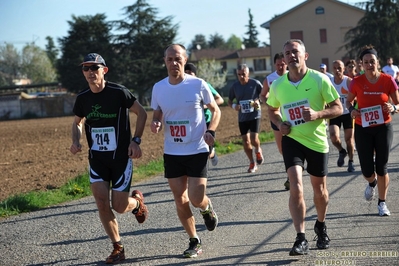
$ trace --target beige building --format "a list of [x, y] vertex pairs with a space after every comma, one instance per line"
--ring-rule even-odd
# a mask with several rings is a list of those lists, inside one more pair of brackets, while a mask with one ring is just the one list
[[227, 71], [227, 85], [221, 90], [225, 96], [228, 92], [233, 82], [237, 81], [236, 71], [238, 64], [247, 64], [250, 70], [250, 77], [257, 79], [262, 82], [266, 75], [270, 74], [272, 72], [272, 68], [270, 54], [270, 47], [259, 47], [257, 48], [249, 48], [237, 50], [209, 49], [193, 50], [189, 57], [189, 62], [196, 64], [200, 61], [206, 59], [213, 59], [221, 64], [223, 68], [223, 71]]
[[315, 69], [319, 69], [320, 64], [323, 63], [327, 65], [327, 69], [331, 70], [333, 61], [339, 59], [345, 62], [349, 58], [345, 58], [346, 50], [343, 49], [339, 50], [345, 43], [344, 38], [346, 32], [357, 25], [359, 20], [364, 16], [364, 10], [340, 1], [332, 0], [307, 0], [282, 14], [277, 16], [261, 25], [265, 29], [269, 30], [270, 40], [271, 55], [282, 51], [283, 44], [289, 39], [300, 39], [305, 42], [306, 49], [309, 54], [309, 58], [307, 62], [308, 67]]
[[271, 72], [270, 55], [270, 47], [259, 47], [257, 48], [249, 48], [237, 50], [231, 49], [228, 50], [215, 48], [213, 49], [193, 50], [189, 57], [189, 62], [197, 63], [198, 61], [206, 59], [213, 59], [221, 64], [223, 68], [223, 71], [227, 71], [227, 79], [235, 79], [236, 77], [235, 70], [239, 64], [246, 64], [250, 68], [251, 76], [259, 76], [263, 77]]

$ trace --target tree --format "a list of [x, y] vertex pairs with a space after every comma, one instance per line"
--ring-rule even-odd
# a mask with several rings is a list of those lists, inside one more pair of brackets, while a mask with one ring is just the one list
[[219, 89], [225, 86], [226, 84], [226, 80], [227, 72], [223, 70], [221, 65], [213, 59], [211, 60], [200, 60], [198, 63], [198, 77], [202, 78], [203, 79], [210, 83], [215, 89]]
[[124, 8], [126, 17], [122, 20], [112, 22], [116, 27], [116, 32], [123, 32], [115, 37], [115, 48], [118, 52], [117, 56], [118, 60], [119, 69], [124, 71], [119, 71], [119, 80], [127, 87], [134, 90], [138, 95], [140, 102], [145, 103], [144, 97], [149, 96], [148, 91], [151, 90], [155, 82], [165, 77], [166, 73], [163, 60], [164, 49], [174, 41], [177, 35], [178, 25], [172, 25], [172, 17], [168, 16], [160, 19], [157, 18], [157, 9], [152, 7], [143, 0], [137, 0], [134, 4]]
[[21, 76], [21, 57], [16, 48], [11, 44], [6, 43], [4, 46], [0, 44], [0, 86], [8, 86], [13, 85], [13, 80]]
[[240, 38], [233, 34], [232, 34], [227, 41], [225, 46], [227, 50], [228, 49], [235, 49], [233, 50], [241, 49], [242, 45], [242, 42]]
[[399, 61], [399, 29], [398, 25], [399, 17], [399, 1], [395, 0], [375, 0], [366, 2], [359, 3], [359, 6], [365, 8], [365, 14], [363, 18], [359, 20], [358, 25], [347, 32], [345, 36], [345, 40], [346, 44], [339, 49], [345, 48], [348, 51], [347, 56], [351, 58], [357, 58], [359, 53], [360, 48], [371, 43], [377, 50], [381, 59], [385, 59], [390, 56], [394, 58], [394, 60]]
[[248, 28], [248, 30], [246, 33], [248, 36], [248, 38], [244, 38], [244, 40], [243, 42], [246, 48], [252, 48], [259, 47], [259, 41], [257, 37], [258, 33], [258, 32], [254, 23], [253, 22], [253, 16], [251, 13], [251, 9], [248, 9], [249, 19], [249, 24], [245, 26], [249, 27]]
[[46, 47], [46, 52], [49, 59], [53, 66], [54, 67], [56, 67], [57, 59], [59, 51], [55, 46], [53, 38], [49, 36], [46, 37], [47, 42]]
[[49, 59], [45, 51], [33, 43], [24, 45], [22, 53], [18, 52], [12, 44], [7, 44], [4, 46], [0, 46], [0, 86], [10, 86], [14, 85], [14, 80], [24, 78], [30, 79], [33, 84], [38, 83], [54, 82], [56, 79], [56, 72]]
[[206, 39], [205, 35], [199, 34], [197, 34], [191, 42], [192, 43], [188, 46], [188, 50], [192, 50], [207, 49], [209, 48], [208, 45], [207, 39]]
[[23, 49], [22, 53], [21, 72], [25, 76], [30, 79], [33, 84], [42, 83], [52, 82], [56, 81], [56, 71], [47, 55], [47, 53], [39, 47], [33, 44], [27, 44]]
[[72, 14], [72, 20], [68, 22], [70, 28], [68, 32], [68, 36], [59, 39], [60, 47], [62, 55], [57, 65], [58, 72], [60, 75], [60, 80], [65, 88], [73, 92], [77, 92], [82, 90], [87, 87], [87, 82], [82, 74], [79, 64], [82, 62], [85, 55], [92, 52], [98, 53], [102, 55], [106, 61], [108, 67], [110, 67], [110, 71], [106, 75], [107, 79], [114, 80], [118, 73], [117, 68], [113, 69], [116, 58], [114, 50], [111, 44], [112, 37], [110, 33], [111, 25], [105, 21], [106, 17], [104, 14], [99, 14], [92, 16], [83, 16], [77, 17]]
[[226, 43], [222, 35], [215, 33], [214, 35], [210, 35], [210, 37], [208, 43], [208, 47], [211, 48], [218, 48], [222, 49], [225, 48], [225, 43]]

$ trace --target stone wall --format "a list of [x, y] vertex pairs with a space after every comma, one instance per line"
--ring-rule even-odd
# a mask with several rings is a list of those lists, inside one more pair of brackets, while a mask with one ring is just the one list
[[29, 98], [21, 97], [21, 94], [9, 94], [7, 95], [0, 95], [0, 120], [19, 119], [25, 118], [44, 117], [55, 117], [62, 116], [73, 115], [72, 109], [77, 95], [64, 94], [51, 97], [43, 97]]

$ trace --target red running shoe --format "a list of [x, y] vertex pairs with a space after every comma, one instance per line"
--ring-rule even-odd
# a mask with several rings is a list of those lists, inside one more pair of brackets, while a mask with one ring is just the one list
[[111, 254], [112, 255], [108, 256], [105, 262], [107, 264], [115, 264], [120, 262], [125, 259], [124, 249], [123, 245], [116, 243], [113, 244], [114, 249]]
[[139, 207], [134, 209], [133, 209], [132, 213], [134, 214], [136, 218], [139, 223], [144, 223], [148, 215], [148, 210], [145, 204], [144, 203], [144, 197], [142, 193], [138, 190], [133, 190], [132, 193], [132, 197], [138, 201], [139, 203]]

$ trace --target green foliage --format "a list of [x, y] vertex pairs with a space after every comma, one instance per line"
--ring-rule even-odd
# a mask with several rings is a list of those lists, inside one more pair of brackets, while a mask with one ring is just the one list
[[47, 42], [46, 47], [46, 53], [49, 59], [52, 64], [53, 67], [56, 68], [57, 59], [59, 51], [56, 47], [54, 43], [54, 41], [52, 37], [48, 36], [46, 38]]
[[209, 48], [224, 48], [226, 43], [222, 35], [215, 33], [214, 35], [210, 35], [210, 38], [208, 44]]
[[163, 158], [160, 159], [151, 161], [148, 163], [134, 169], [134, 174], [133, 178], [135, 182], [137, 182], [148, 178], [149, 177], [162, 173], [164, 170]]
[[188, 47], [188, 50], [192, 50], [207, 49], [209, 48], [207, 40], [205, 36], [206, 35], [198, 34], [197, 33], [191, 43]]
[[134, 4], [124, 8], [126, 17], [119, 21], [114, 21], [113, 24], [117, 32], [123, 32], [115, 36], [114, 50], [118, 51], [117, 57], [118, 74], [118, 79], [121, 83], [135, 91], [139, 95], [140, 102], [144, 103], [143, 96], [149, 96], [154, 83], [162, 79], [167, 75], [163, 60], [164, 51], [167, 46], [173, 43], [177, 35], [178, 25], [172, 25], [172, 17], [167, 17], [159, 19], [157, 17], [158, 12], [156, 8], [151, 7], [145, 0], [137, 0]]
[[232, 153], [242, 149], [242, 141], [240, 140], [234, 140], [232, 141], [231, 141], [225, 145], [219, 145], [219, 144], [216, 140], [215, 147], [216, 153], [220, 155]]
[[0, 203], [0, 217], [5, 217], [25, 212], [33, 211], [44, 208], [54, 205], [73, 200], [82, 198], [91, 195], [89, 180], [88, 174], [77, 177], [66, 184], [60, 188], [53, 189], [45, 191], [34, 191], [27, 193], [13, 196], [1, 202]]
[[346, 33], [345, 38], [346, 45], [339, 48], [342, 49], [344, 48], [348, 51], [347, 56], [351, 58], [357, 58], [361, 48], [366, 45], [372, 44], [377, 50], [381, 59], [387, 59], [387, 57], [393, 57], [395, 61], [399, 61], [399, 29], [398, 25], [399, 17], [399, 1], [395, 0], [375, 0], [373, 1], [362, 2], [357, 5], [365, 9], [365, 15], [359, 22], [357, 26], [351, 29]]
[[22, 52], [17, 51], [15, 47], [11, 44], [6, 43], [4, 46], [0, 45], [0, 86], [11, 86], [15, 84], [12, 80], [24, 78], [30, 79], [33, 84], [42, 83], [47, 83], [56, 81], [56, 71], [45, 51], [33, 43], [27, 44], [23, 47]]
[[79, 65], [82, 62], [85, 55], [93, 52], [101, 54], [104, 58], [110, 70], [107, 74], [107, 79], [117, 81], [113, 79], [116, 77], [117, 71], [112, 71], [112, 69], [115, 65], [116, 58], [114, 50], [111, 44], [111, 35], [110, 33], [111, 27], [110, 23], [106, 22], [106, 16], [103, 14], [98, 14], [93, 16], [82, 16], [80, 17], [72, 16], [72, 21], [68, 21], [70, 28], [68, 32], [68, 36], [59, 39], [60, 49], [62, 55], [57, 65], [58, 71], [60, 74], [60, 80], [64, 87], [73, 92], [77, 92], [82, 90], [87, 87], [87, 82], [83, 75]]
[[3, 87], [4, 86], [14, 85], [13, 84], [13, 79], [19, 78], [19, 74], [21, 70], [21, 56], [13, 45], [5, 43], [5, 45], [0, 45], [0, 73]]
[[213, 59], [211, 60], [203, 60], [199, 61], [197, 66], [198, 70], [197, 76], [203, 79], [211, 84], [214, 88], [218, 89], [223, 88], [226, 84], [226, 78], [227, 72], [222, 70], [222, 67], [219, 62], [217, 62]]
[[225, 46], [227, 50], [228, 49], [231, 49], [236, 50], [241, 49], [242, 45], [242, 42], [240, 38], [233, 34], [232, 34], [227, 41]]
[[91, 195], [90, 184], [89, 178], [88, 175], [82, 175], [70, 181], [65, 185], [60, 188], [60, 191], [64, 194], [68, 196], [75, 197], [73, 198], [78, 197], [78, 198], [86, 196]]
[[248, 32], [247, 30], [246, 35], [248, 35], [248, 38], [244, 38], [244, 40], [243, 42], [246, 48], [254, 48], [259, 47], [259, 41], [257, 35], [258, 35], [258, 31], [256, 30], [256, 26], [253, 21], [253, 16], [251, 13], [251, 9], [248, 9], [249, 19], [249, 24], [245, 26], [249, 27], [248, 28]]
[[54, 82], [56, 79], [56, 72], [51, 62], [48, 57], [46, 52], [37, 46], [32, 44], [26, 45], [23, 49], [22, 54], [22, 58], [21, 71], [30, 79], [33, 84], [50, 82]]

